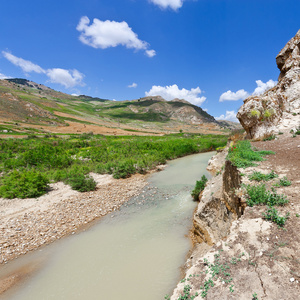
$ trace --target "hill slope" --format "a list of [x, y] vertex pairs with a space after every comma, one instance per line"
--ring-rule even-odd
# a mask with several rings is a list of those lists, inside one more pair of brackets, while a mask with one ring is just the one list
[[69, 95], [25, 79], [12, 79], [0, 80], [0, 121], [2, 125], [0, 129], [7, 131], [22, 131], [25, 127], [44, 131], [68, 133], [92, 131], [96, 133], [111, 134], [124, 134], [130, 132], [139, 133], [165, 133], [182, 131], [187, 132], [210, 133], [219, 132], [224, 125], [219, 123], [210, 115], [198, 107], [184, 100], [176, 99], [169, 102], [158, 96], [141, 98], [136, 100], [114, 101], [82, 95], [78, 96]]

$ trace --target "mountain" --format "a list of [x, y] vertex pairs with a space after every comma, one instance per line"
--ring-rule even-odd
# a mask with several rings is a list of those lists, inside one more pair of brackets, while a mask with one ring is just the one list
[[35, 131], [68, 133], [92, 131], [96, 133], [113, 134], [124, 134], [129, 132], [142, 133], [174, 133], [179, 131], [201, 133], [220, 133], [224, 131], [223, 127], [228, 127], [228, 124], [220, 123], [205, 111], [183, 99], [175, 99], [169, 102], [159, 96], [149, 96], [134, 100], [116, 101], [83, 95], [77, 96], [59, 92], [40, 84], [25, 79], [16, 78], [0, 80], [0, 130], [23, 131], [24, 127], [34, 129]]

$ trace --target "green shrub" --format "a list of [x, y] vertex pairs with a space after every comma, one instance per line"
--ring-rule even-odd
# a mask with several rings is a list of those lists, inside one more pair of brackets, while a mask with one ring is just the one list
[[282, 195], [278, 195], [275, 189], [273, 187], [272, 191], [267, 190], [265, 184], [261, 184], [259, 185], [246, 185], [247, 197], [247, 205], [251, 207], [255, 205], [270, 205], [268, 206], [280, 205], [282, 206], [288, 203], [286, 196]]
[[250, 142], [247, 140], [243, 140], [245, 141], [238, 141], [235, 145], [230, 147], [226, 159], [231, 161], [233, 165], [239, 168], [246, 168], [251, 166], [255, 166], [258, 165], [252, 162], [254, 161], [260, 161], [264, 160], [264, 155], [274, 154], [274, 152], [272, 151], [254, 151], [251, 146]]
[[49, 186], [48, 187], [49, 182], [48, 178], [44, 175], [40, 173], [33, 170], [25, 171], [27, 170], [21, 171], [14, 170], [14, 171], [8, 174], [9, 175], [4, 175], [1, 179], [0, 192], [0, 196], [6, 198], [12, 199], [13, 198], [33, 198], [38, 197], [46, 193]]
[[249, 178], [250, 180], [261, 181], [268, 181], [272, 179], [277, 178], [278, 176], [274, 171], [273, 169], [269, 174], [264, 174], [260, 172], [256, 171], [255, 171], [251, 174], [250, 174]]
[[260, 111], [254, 109], [252, 110], [251, 111], [251, 116], [258, 118], [262, 115], [261, 114]]
[[92, 191], [96, 189], [96, 187], [97, 183], [95, 182], [93, 178], [88, 175], [85, 175], [81, 173], [77, 173], [73, 172], [75, 173], [70, 173], [68, 178], [66, 182], [72, 187], [72, 189], [82, 192]]
[[263, 139], [263, 141], [267, 141], [274, 140], [276, 137], [276, 135], [271, 135]]
[[276, 209], [273, 207], [268, 207], [266, 213], [264, 213], [262, 214], [266, 220], [269, 220], [275, 223], [280, 227], [283, 227], [288, 218], [290, 214], [288, 213], [284, 216], [279, 216], [277, 209]]
[[270, 110], [265, 110], [264, 112], [264, 116], [265, 118], [269, 118], [274, 114], [274, 110], [272, 109]]
[[289, 186], [291, 185], [291, 181], [288, 180], [286, 176], [282, 178], [281, 178], [278, 183], [277, 183], [273, 185], [277, 187], [284, 186]]
[[196, 181], [196, 185], [194, 189], [191, 194], [191, 195], [195, 201], [199, 200], [199, 196], [202, 191], [204, 190], [206, 183], [208, 180], [206, 176], [204, 175], [202, 176], [200, 181]]

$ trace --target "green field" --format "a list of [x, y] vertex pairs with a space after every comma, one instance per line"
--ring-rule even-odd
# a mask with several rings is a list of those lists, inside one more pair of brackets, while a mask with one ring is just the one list
[[160, 164], [166, 163], [166, 161], [190, 154], [214, 150], [225, 145], [227, 141], [227, 136], [219, 135], [206, 135], [180, 134], [161, 136], [125, 136], [121, 137], [83, 134], [84, 135], [73, 135], [66, 137], [56, 137], [52, 136], [44, 137], [29, 137], [25, 139], [0, 139], [0, 171], [1, 175], [0, 182], [0, 196], [8, 198], [21, 197], [35, 197], [47, 192], [48, 184], [52, 182], [63, 181], [70, 184], [75, 189], [83, 191], [93, 189], [92, 181], [87, 174], [93, 172], [104, 174], [113, 174], [114, 178], [125, 178], [137, 173], [145, 173]]

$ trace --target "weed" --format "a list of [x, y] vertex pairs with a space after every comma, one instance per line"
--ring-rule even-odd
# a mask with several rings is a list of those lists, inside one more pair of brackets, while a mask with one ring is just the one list
[[252, 296], [252, 300], [258, 300], [257, 293], [253, 293]]
[[277, 187], [284, 186], [289, 186], [291, 185], [291, 181], [288, 180], [286, 176], [282, 178], [281, 178], [278, 183], [276, 183], [273, 185]]
[[273, 169], [269, 174], [264, 174], [260, 172], [256, 171], [255, 171], [251, 174], [250, 174], [249, 178], [250, 180], [261, 181], [268, 181], [272, 179], [277, 178], [278, 176], [274, 171]]
[[275, 223], [280, 227], [283, 227], [289, 216], [289, 213], [288, 213], [284, 216], [279, 216], [278, 211], [273, 207], [268, 207], [266, 213], [263, 213], [264, 218], [267, 220], [269, 220]]
[[258, 185], [247, 185], [245, 186], [247, 193], [247, 205], [251, 207], [255, 205], [270, 205], [268, 206], [280, 205], [282, 206], [288, 203], [286, 196], [282, 195], [278, 195], [275, 189], [273, 187], [272, 191], [267, 190], [265, 184], [262, 184]]
[[263, 141], [268, 141], [273, 140], [277, 137], [275, 135], [271, 135], [263, 139]]
[[255, 166], [258, 165], [253, 162], [255, 161], [260, 161], [264, 160], [264, 155], [274, 154], [274, 152], [270, 151], [257, 151], [253, 150], [249, 141], [247, 140], [243, 140], [245, 141], [238, 141], [235, 146], [230, 147], [226, 159], [230, 160], [234, 166], [238, 167], [239, 168], [246, 168], [251, 166]]
[[297, 218], [300, 217], [300, 216], [297, 212], [296, 215]]
[[193, 198], [195, 201], [199, 200], [199, 194], [204, 190], [206, 183], [208, 180], [206, 176], [204, 175], [203, 175], [200, 181], [196, 181], [196, 185], [194, 189], [191, 194]]

